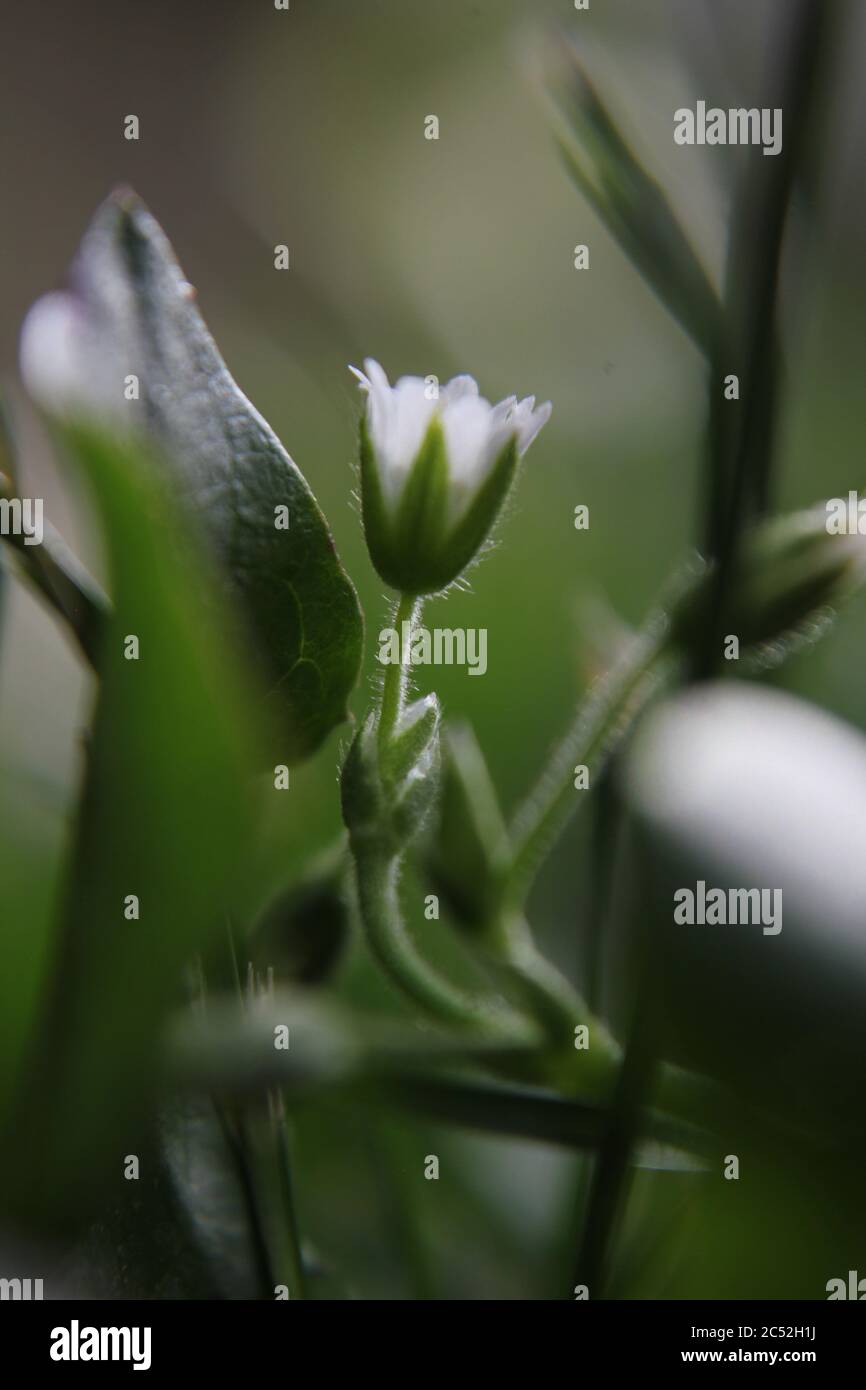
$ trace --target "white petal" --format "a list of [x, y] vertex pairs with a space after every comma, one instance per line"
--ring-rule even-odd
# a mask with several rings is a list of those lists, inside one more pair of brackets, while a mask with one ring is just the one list
[[416, 377], [406, 377], [400, 379], [393, 390], [391, 400], [393, 414], [389, 426], [389, 436], [385, 444], [385, 452], [388, 465], [395, 474], [399, 475], [407, 473], [417, 454], [437, 404], [435, 399], [429, 399], [423, 379]]
[[378, 362], [368, 357], [364, 362], [364, 366], [370, 385], [371, 390], [380, 394], [391, 390], [388, 377]]
[[463, 374], [452, 378], [445, 386], [440, 389], [439, 397], [442, 407], [446, 406], [466, 396], [478, 397], [479, 389], [476, 381], [471, 375]]
[[453, 484], [471, 487], [475, 486], [486, 467], [492, 409], [489, 403], [481, 397], [464, 395], [446, 407], [442, 414], [442, 420], [446, 443], [450, 478]]
[[[553, 412], [551, 402], [546, 402], [533, 411], [531, 406], [534, 402], [534, 398], [528, 398], [530, 403], [530, 409], [521, 417], [519, 405], [514, 416], [518, 423], [518, 452], [522, 457]], [[520, 404], [526, 405], [527, 401]]]
[[511, 416], [517, 404], [517, 396], [510, 396], [501, 401], [493, 408], [492, 419], [494, 425], [498, 425], [508, 420]]
[[466, 373], [453, 378], [431, 399], [428, 379], [415, 376], [400, 377], [392, 388], [381, 366], [374, 359], [364, 359], [365, 373], [352, 369], [367, 397], [368, 426], [385, 496], [395, 503], [432, 420], [437, 414], [442, 424], [448, 462], [452, 522], [484, 480], [511, 438], [522, 455], [551, 414], [549, 402], [535, 410], [535, 397], [528, 397], [520, 402], [512, 395], [494, 406], [480, 394], [476, 380]]

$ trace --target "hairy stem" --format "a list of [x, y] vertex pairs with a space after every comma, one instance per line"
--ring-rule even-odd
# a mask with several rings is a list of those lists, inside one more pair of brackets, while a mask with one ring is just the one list
[[397, 633], [400, 652], [400, 662], [386, 666], [382, 689], [379, 726], [379, 747], [384, 750], [392, 738], [403, 710], [409, 675], [408, 651], [404, 650], [403, 637], [403, 624], [408, 622], [410, 633], [414, 631], [420, 619], [422, 599], [403, 594], [398, 601], [394, 617], [394, 627]]
[[653, 693], [668, 657], [666, 624], [661, 620], [652, 622], [632, 643], [621, 661], [592, 690], [580, 706], [572, 726], [553, 753], [535, 788], [516, 813], [511, 830], [513, 852], [502, 895], [508, 904], [523, 903], [539, 866], [582, 802], [581, 792], [575, 788], [575, 767], [586, 766], [590, 782], [601, 773], [611, 753]]
[[429, 1013], [452, 1024], [471, 1027], [504, 1025], [509, 1017], [503, 1010], [458, 988], [441, 976], [422, 956], [414, 944], [404, 921], [399, 899], [400, 860], [397, 855], [388, 857], [374, 850], [368, 851], [356, 852], [359, 904], [369, 943], [380, 965], [400, 989]]

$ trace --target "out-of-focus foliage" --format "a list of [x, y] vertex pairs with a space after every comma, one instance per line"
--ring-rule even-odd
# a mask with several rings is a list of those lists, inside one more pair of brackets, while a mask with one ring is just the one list
[[[29, 304], [59, 278], [94, 203], [120, 176], [137, 185], [170, 231], [233, 371], [302, 464], [375, 630], [383, 597], [349, 504], [358, 410], [345, 364], [373, 351], [392, 373], [478, 371], [491, 398], [528, 379], [557, 409], [529, 462], [494, 553], [429, 621], [488, 629], [489, 673], [480, 681], [453, 667], [417, 672], [420, 692], [436, 688], [446, 719], [469, 721], [507, 814], [571, 714], [587, 661], [580, 612], [592, 592], [635, 625], [698, 535], [704, 385], [699, 356], [563, 171], [531, 74], [545, 20], [563, 22], [560, 0], [431, 7], [425, 0], [372, 6], [337, 0], [252, 19], [243, 7], [106, 4], [86, 24], [75, 6], [53, 11], [50, 48], [39, 7], [21, 7], [5, 51], [0, 117], [29, 136], [8, 150], [7, 248], [0, 267], [0, 330], [5, 370], [13, 371], [18, 326]], [[132, 663], [108, 672], [89, 756], [81, 742], [94, 693], [71, 646], [19, 586], [8, 586], [0, 666], [0, 875], [3, 885], [0, 1095], [22, 1141], [4, 1196], [24, 1222], [59, 1228], [80, 1222], [104, 1172], [104, 1207], [82, 1253], [82, 1287], [100, 1270], [115, 1289], [178, 1296], [249, 1289], [250, 1250], [242, 1249], [242, 1283], [214, 1279], [213, 1248], [198, 1146], [191, 1145], [132, 1212], [121, 1161], [138, 1141], [139, 1104], [153, 1091], [163, 1024], [188, 993], [177, 965], [203, 947], [220, 983], [274, 966], [279, 980], [313, 968], [301, 946], [314, 897], [295, 896], [312, 859], [339, 837], [338, 734], [251, 813], [237, 766], [263, 765], [232, 691], [239, 661], [223, 634], [214, 636], [194, 583], [176, 588], [172, 525], [139, 469], [92, 459], [95, 493], [84, 498], [22, 411], [22, 480], [96, 572], [106, 542], [116, 641], [128, 602], [145, 631], [135, 704], [117, 698]], [[377, 1106], [352, 1085], [291, 1102], [289, 1119], [298, 1216], [322, 1292], [373, 1297], [569, 1297], [581, 1152], [541, 1135], [481, 1132], [466, 1096], [460, 1124], [445, 1123], [441, 1107]], [[706, 1168], [636, 1171], [611, 1270], [610, 1292], [626, 1297], [823, 1297], [825, 1282], [862, 1259], [862, 1141], [849, 1122], [803, 1138], [798, 1096], [770, 1110], [789, 1109], [781, 1132], [744, 1106]], [[856, 14], [834, 76], [832, 135], [818, 140], [791, 225], [783, 283], [785, 382], [775, 500], [784, 511], [862, 487], [864, 128], [856, 95], [865, 34]], [[601, 5], [567, 20], [585, 67], [636, 158], [652, 172], [716, 282], [726, 240], [726, 199], [738, 151], [673, 147], [670, 113], [712, 90], [752, 105], [758, 54], [773, 64], [785, 5], [654, 3]], [[544, 946], [580, 984], [598, 908], [591, 818], [582, 819], [547, 865], [529, 905]], [[866, 611], [852, 602], [827, 637], [770, 678], [866, 729]], [[393, 1019], [402, 1006], [351, 933], [321, 993], [348, 1010]], [[403, 880], [409, 930], [443, 971], [467, 970], [446, 925], [423, 917], [428, 881], [422, 864]], [[749, 1071], [736, 1014], [746, 977], [731, 980], [711, 1042]], [[601, 924], [610, 940], [609, 981], [625, 975], [620, 931], [627, 908], [616, 887]], [[220, 959], [231, 884], [242, 910], [236, 961]], [[106, 111], [142, 107], [142, 141], [127, 144]], [[840, 1052], [826, 1072], [827, 1093], [842, 1092], [859, 1073]], [[229, 1238], [243, 1200], [232, 1172], [218, 1226]], [[794, 1020], [757, 1073], [803, 1048]], [[123, 899], [147, 873], [140, 921], [123, 920]], [[352, 710], [367, 706], [376, 642], [371, 640]], [[328, 935], [346, 901], [343, 880], [327, 886]], [[142, 1089], [96, 1101], [127, 1067]], [[729, 1141], [743, 1159], [739, 1183], [719, 1177]], [[110, 1249], [137, 1266], [132, 1282], [111, 1281]], [[39, 1067], [14, 1113], [15, 1079], [34, 1056]], [[491, 852], [484, 833], [459, 845], [468, 864]], [[70, 1119], [73, 1078], [94, 1122]], [[637, 860], [617, 860], [619, 882], [641, 884]], [[290, 243], [292, 271], [274, 272], [274, 244]], [[845, 781], [830, 765], [820, 772], [830, 800]], [[424, 142], [426, 112], [439, 112], [440, 141]], [[574, 270], [575, 243], [590, 245], [590, 271]], [[293, 638], [281, 605], [270, 614], [281, 640]], [[441, 1158], [439, 1182], [422, 1177], [427, 1153]], [[577, 504], [590, 507], [589, 531], [572, 526]], [[70, 949], [67, 1000], [56, 969]], [[135, 1235], [145, 1224], [155, 1237], [149, 1255]], [[132, 1220], [118, 1236], [117, 1203]]]

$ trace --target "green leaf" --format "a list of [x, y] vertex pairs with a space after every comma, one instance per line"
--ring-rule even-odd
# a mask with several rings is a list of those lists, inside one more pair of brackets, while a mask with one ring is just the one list
[[258, 1228], [251, 1177], [246, 1168], [242, 1145], [208, 1098], [189, 1096], [179, 1100], [163, 1115], [162, 1140], [165, 1167], [176, 1201], [181, 1205], [185, 1220], [176, 1224], [175, 1238], [185, 1235], [192, 1253], [203, 1262], [207, 1276], [223, 1298], [246, 1299], [273, 1296], [273, 1287], [268, 1288], [269, 1266], [262, 1233]]
[[562, 77], [558, 92], [559, 104], [557, 142], [571, 179], [666, 308], [705, 353], [709, 354], [719, 334], [721, 322], [720, 300], [660, 185], [650, 176], [630, 149], [584, 70], [573, 47], [562, 44]]
[[489, 921], [494, 897], [508, 853], [507, 831], [486, 762], [471, 727], [447, 725], [443, 738], [441, 806], [436, 834], [428, 850], [428, 866], [437, 888], [446, 898], [458, 924], [476, 930]]
[[65, 829], [63, 792], [13, 764], [6, 754], [0, 767], [0, 877], [3, 899], [3, 947], [0, 974], [0, 1114], [5, 1121], [7, 1108], [14, 1096], [16, 1080], [38, 1024], [40, 997], [49, 963]]
[[[237, 657], [213, 629], [213, 606], [203, 592], [201, 574], [171, 502], [136, 450], [79, 430], [72, 441], [97, 499], [107, 546], [114, 611], [104, 631], [98, 704], [87, 752], [86, 776], [64, 887], [50, 989], [46, 990], [37, 1053], [21, 1084], [14, 1122], [16, 1141], [0, 1159], [0, 1193], [13, 1195], [18, 1219], [43, 1227], [82, 1223], [103, 1183], [136, 1148], [146, 1108], [157, 1090], [160, 1031], [166, 1014], [184, 997], [184, 969], [244, 895], [254, 829], [247, 789], [261, 753], [246, 731], [251, 719], [248, 694], [239, 686]], [[129, 894], [139, 897], [139, 919], [124, 915]], [[139, 638], [139, 659], [125, 658], [129, 635]]]
[[[161, 228], [136, 196], [123, 190], [109, 198], [96, 213], [83, 241], [72, 279], [90, 325], [81, 342], [92, 404], [144, 426], [200, 523], [244, 615], [281, 728], [278, 760], [292, 764], [311, 754], [333, 728], [347, 717], [346, 700], [357, 678], [361, 658], [362, 622], [355, 590], [339, 562], [329, 530], [306, 481], [270, 428], [235, 384], [197, 308], [194, 295]], [[140, 401], [125, 401], [125, 383], [130, 373], [139, 376]], [[276, 529], [277, 508], [288, 508], [288, 529]]]
[[101, 1190], [99, 1215], [64, 1261], [64, 1274], [76, 1295], [104, 1299], [186, 1299], [255, 1298], [266, 1294], [267, 1286], [258, 1269], [239, 1161], [221, 1127], [212, 1103], [204, 1098], [185, 1098], [172, 1104], [139, 1148], [139, 1178], [129, 1182], [119, 1168]]

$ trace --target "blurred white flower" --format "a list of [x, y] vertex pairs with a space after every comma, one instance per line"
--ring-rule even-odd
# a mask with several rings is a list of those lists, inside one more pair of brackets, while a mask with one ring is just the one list
[[30, 309], [22, 327], [20, 342], [20, 367], [23, 380], [32, 398], [52, 413], [63, 414], [80, 403], [86, 385], [82, 378], [83, 360], [81, 341], [84, 313], [74, 296], [65, 292], [56, 291], [42, 296]]
[[19, 365], [24, 384], [33, 400], [49, 414], [61, 419], [88, 417], [106, 420], [114, 428], [130, 428], [130, 413], [124, 393], [124, 377], [132, 369], [122, 356], [111, 350], [107, 335], [100, 335], [95, 318], [85, 299], [70, 291], [54, 291], [42, 296], [31, 306], [22, 326], [19, 345]]

